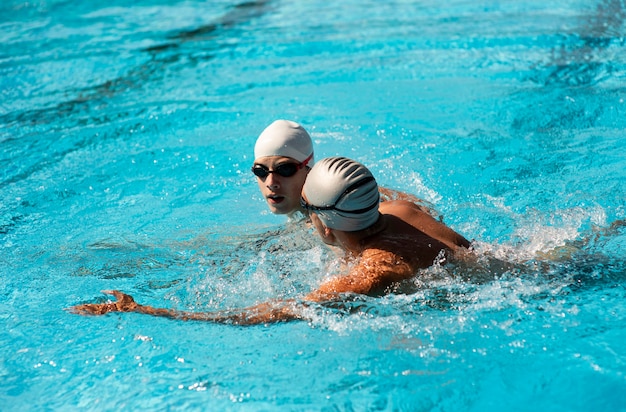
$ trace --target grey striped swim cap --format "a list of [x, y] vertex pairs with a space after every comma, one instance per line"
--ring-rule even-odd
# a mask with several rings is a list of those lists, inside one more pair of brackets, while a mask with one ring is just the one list
[[380, 199], [377, 182], [369, 170], [363, 165], [353, 160], [343, 157], [329, 157], [321, 160], [312, 168], [307, 177], [303, 190], [306, 200], [302, 202], [304, 208], [316, 213], [325, 226], [334, 229], [345, 231], [356, 231], [364, 229], [374, 224], [379, 216], [378, 207]]

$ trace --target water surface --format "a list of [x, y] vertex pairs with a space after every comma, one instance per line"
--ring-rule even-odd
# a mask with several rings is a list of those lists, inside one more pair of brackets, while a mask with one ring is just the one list
[[[625, 296], [626, 262], [625, 197], [625, 3], [615, 0], [539, 2], [401, 1], [296, 2], [168, 1], [7, 1], [0, 5], [0, 345], [0, 410], [115, 410], [119, 409], [182, 410], [621, 410], [626, 407]], [[309, 232], [268, 213], [250, 172], [255, 138], [275, 118], [296, 119], [312, 133], [318, 158], [334, 155], [351, 156], [370, 167], [382, 185], [413, 193], [434, 204], [446, 223], [473, 240], [482, 258], [476, 267], [453, 265], [426, 270], [402, 293], [358, 300], [314, 312], [311, 322], [245, 327], [157, 319], [130, 313], [84, 318], [64, 311], [72, 305], [106, 300], [100, 290], [121, 289], [143, 303], [199, 312], [242, 307], [272, 298], [300, 297], [338, 267], [332, 256]]]

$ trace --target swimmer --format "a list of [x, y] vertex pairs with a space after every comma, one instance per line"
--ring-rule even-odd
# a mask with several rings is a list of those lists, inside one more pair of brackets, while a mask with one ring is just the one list
[[380, 196], [375, 178], [367, 168], [358, 162], [342, 157], [334, 157], [321, 160], [310, 171], [304, 185], [300, 201], [301, 207], [309, 216], [316, 231], [324, 243], [338, 247], [344, 252], [348, 271], [322, 283], [318, 288], [301, 299], [279, 300], [267, 302], [241, 310], [212, 312], [192, 312], [161, 308], [137, 304], [131, 296], [118, 291], [105, 291], [116, 298], [115, 302], [100, 304], [86, 304], [74, 306], [71, 311], [78, 314], [91, 315], [100, 315], [112, 312], [133, 312], [184, 320], [198, 320], [241, 325], [247, 325], [307, 319], [305, 308], [315, 303], [337, 301], [350, 294], [378, 295], [388, 293], [393, 285], [416, 276], [419, 269], [426, 268], [437, 262], [443, 262], [452, 255], [463, 255], [469, 250], [470, 242], [461, 235], [423, 211], [413, 203], [403, 200], [395, 200], [380, 203]]
[[312, 141], [306, 130], [300, 124], [287, 120], [276, 120], [265, 129], [259, 136], [255, 144], [254, 151], [255, 158], [252, 168], [252, 173], [256, 176], [260, 191], [266, 201], [271, 212], [275, 214], [284, 214], [291, 218], [296, 212], [300, 211], [300, 194], [307, 175], [314, 162], [314, 155]]
[[[301, 191], [310, 168], [314, 165], [314, 153], [312, 141], [308, 132], [298, 123], [287, 120], [276, 120], [262, 131], [257, 139], [254, 149], [255, 159], [252, 168], [252, 173], [256, 176], [260, 191], [266, 201], [271, 212], [275, 214], [284, 214], [291, 218], [304, 211], [301, 207], [300, 200]], [[440, 217], [432, 206], [425, 201], [409, 194], [383, 187], [379, 187], [382, 201], [389, 200], [407, 200], [413, 202], [423, 210], [435, 217]]]

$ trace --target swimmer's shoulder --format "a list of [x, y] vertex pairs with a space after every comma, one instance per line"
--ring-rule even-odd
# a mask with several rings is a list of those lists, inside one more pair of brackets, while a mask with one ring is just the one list
[[426, 212], [418, 205], [413, 202], [406, 200], [392, 200], [380, 203], [379, 208], [380, 213], [385, 214], [393, 215], [401, 218], [410, 216], [414, 218], [421, 218], [431, 220], [436, 220], [432, 215]]

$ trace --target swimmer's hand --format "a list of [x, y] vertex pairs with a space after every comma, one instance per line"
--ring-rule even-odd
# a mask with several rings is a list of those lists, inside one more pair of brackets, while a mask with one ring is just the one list
[[128, 295], [117, 290], [107, 290], [102, 292], [108, 294], [115, 296], [116, 300], [115, 302], [111, 302], [98, 304], [85, 304], [73, 306], [69, 310], [73, 313], [83, 315], [103, 315], [110, 312], [135, 312], [139, 306], [130, 295]]

